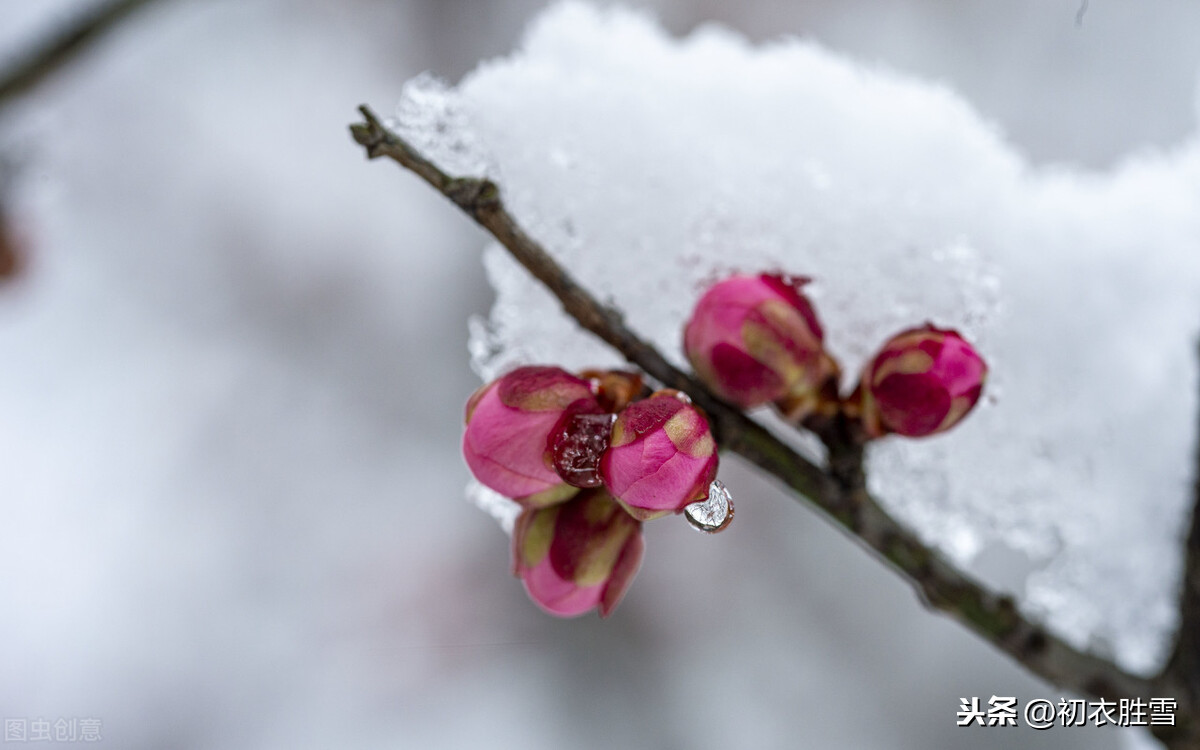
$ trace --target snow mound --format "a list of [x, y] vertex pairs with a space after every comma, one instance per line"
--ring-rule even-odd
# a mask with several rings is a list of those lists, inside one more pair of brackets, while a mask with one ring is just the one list
[[[867, 357], [890, 332], [927, 321], [962, 330], [993, 368], [985, 402], [959, 429], [923, 441], [884, 440], [870, 452], [871, 488], [891, 511], [936, 546], [965, 564], [988, 547], [1011, 548], [1036, 566], [1019, 598], [1024, 609], [1080, 646], [1112, 654], [1127, 668], [1149, 672], [1162, 660], [1176, 621], [1175, 602], [1189, 494], [1197, 401], [1195, 343], [1200, 313], [1200, 144], [1195, 137], [1167, 153], [1142, 153], [1103, 173], [1034, 168], [961, 98], [944, 87], [855, 62], [808, 42], [790, 40], [756, 48], [723, 28], [704, 27], [683, 40], [671, 38], [644, 15], [569, 2], [554, 6], [535, 22], [519, 52], [481, 65], [456, 88], [422, 77], [408, 84], [395, 125], [452, 171], [493, 177], [518, 220], [591, 290], [624, 310], [629, 324], [682, 366], [682, 322], [706, 284], [734, 270], [781, 269], [815, 278], [812, 290], [832, 351], [847, 371], [847, 388]], [[520, 363], [553, 362], [569, 367], [617, 364], [621, 359], [567, 318], [549, 293], [493, 245], [483, 258], [498, 299], [488, 320], [472, 321], [470, 349], [474, 367], [485, 380]]]

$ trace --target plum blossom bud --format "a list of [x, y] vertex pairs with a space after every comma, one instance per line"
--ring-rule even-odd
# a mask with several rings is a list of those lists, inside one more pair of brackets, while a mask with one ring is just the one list
[[530, 597], [545, 611], [561, 617], [574, 617], [599, 606], [601, 616], [607, 616], [615, 608], [639, 567], [643, 549], [641, 524], [622, 509], [603, 488], [582, 491], [568, 502], [545, 508], [524, 510], [515, 523], [513, 534], [514, 571], [522, 580]]
[[677, 391], [664, 390], [629, 405], [618, 416], [612, 428], [609, 448], [601, 460], [600, 471], [605, 484], [613, 495], [636, 519], [646, 520], [681, 510], [690, 503], [707, 495], [708, 487], [715, 477], [718, 464], [717, 448], [706, 417]]
[[567, 483], [578, 488], [599, 487], [603, 482], [599, 472], [599, 463], [608, 446], [611, 428], [615, 415], [602, 410], [598, 404], [593, 407], [569, 408], [550, 437], [550, 444], [553, 466], [558, 475]]
[[579, 376], [593, 383], [593, 389], [599, 402], [605, 411], [617, 414], [632, 401], [650, 395], [649, 389], [645, 388], [642, 376], [636, 373], [616, 370], [592, 370], [582, 371]]
[[907, 330], [892, 337], [865, 369], [856, 394], [860, 400], [861, 419], [868, 435], [878, 437], [890, 432], [912, 437], [927, 436], [948, 430], [960, 421], [978, 402], [987, 373], [987, 366], [972, 346], [955, 331], [939, 329], [928, 323], [923, 327]]
[[24, 268], [26, 257], [24, 243], [9, 221], [4, 205], [0, 203], [0, 283], [16, 278]]
[[578, 490], [565, 482], [554, 469], [551, 440], [559, 426], [575, 412], [601, 411], [587, 382], [558, 367], [520, 367], [478, 390], [469, 400], [466, 409], [466, 428], [463, 440], [463, 453], [469, 468], [480, 482], [498, 493], [512, 498], [525, 507], [538, 507], [564, 501]]
[[838, 373], [837, 364], [822, 347], [823, 332], [812, 305], [800, 289], [809, 279], [763, 274], [755, 276], [735, 276], [715, 284], [700, 298], [685, 328], [684, 349], [698, 376], [721, 397], [743, 408], [749, 408], [780, 400], [789, 417], [797, 420], [818, 407], [822, 396]]

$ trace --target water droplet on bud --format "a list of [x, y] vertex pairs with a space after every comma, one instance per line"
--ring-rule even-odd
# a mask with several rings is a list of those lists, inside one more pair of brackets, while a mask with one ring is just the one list
[[734, 506], [731, 494], [722, 482], [715, 479], [710, 485], [707, 499], [690, 504], [684, 508], [684, 513], [691, 525], [695, 528], [706, 533], [716, 533], [725, 529], [733, 519], [734, 513]]

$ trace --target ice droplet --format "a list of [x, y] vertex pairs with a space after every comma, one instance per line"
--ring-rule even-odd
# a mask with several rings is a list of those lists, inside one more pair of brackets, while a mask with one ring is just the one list
[[725, 529], [733, 519], [734, 513], [734, 506], [731, 494], [723, 483], [715, 479], [709, 486], [708, 499], [685, 506], [684, 512], [689, 522], [695, 528], [706, 533], [716, 533]]

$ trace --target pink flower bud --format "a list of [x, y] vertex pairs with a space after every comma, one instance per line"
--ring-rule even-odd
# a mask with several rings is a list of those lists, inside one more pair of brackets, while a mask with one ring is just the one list
[[619, 414], [611, 432], [610, 447], [601, 460], [600, 469], [603, 480], [610, 491], [635, 518], [646, 520], [682, 510], [688, 504], [707, 495], [708, 486], [715, 477], [718, 463], [717, 449], [706, 418], [676, 391], [665, 390], [629, 405]]
[[579, 376], [593, 382], [593, 389], [599, 402], [605, 411], [615, 414], [619, 412], [632, 401], [650, 394], [649, 389], [645, 388], [642, 376], [636, 373], [616, 370], [593, 370], [582, 371]]
[[749, 408], [775, 401], [786, 401], [789, 416], [798, 419], [816, 408], [825, 385], [839, 372], [836, 363], [822, 348], [823, 331], [810, 302], [800, 290], [807, 279], [764, 274], [756, 276], [735, 276], [713, 285], [699, 300], [684, 331], [684, 349], [699, 378], [723, 398], [743, 408]]
[[603, 482], [599, 472], [599, 463], [608, 446], [611, 428], [616, 415], [601, 411], [597, 404], [594, 411], [575, 410], [573, 406], [558, 424], [550, 439], [550, 445], [554, 469], [560, 477], [570, 485], [580, 488], [591, 488], [600, 486]]
[[623, 510], [604, 489], [584, 490], [569, 502], [545, 508], [524, 510], [513, 527], [514, 573], [521, 578], [530, 597], [545, 611], [561, 617], [574, 617], [599, 606], [601, 616], [607, 616], [615, 608], [639, 567], [643, 549], [640, 523]]
[[587, 382], [557, 367], [524, 367], [511, 372], [476, 392], [467, 403], [463, 451], [468, 466], [479, 481], [499, 493], [512, 498], [526, 507], [538, 507], [563, 501], [578, 490], [566, 484], [555, 470], [550, 442], [561, 422], [575, 412], [601, 411]]
[[973, 407], [979, 399], [987, 373], [987, 366], [972, 346], [955, 331], [938, 329], [928, 323], [925, 327], [904, 331], [892, 337], [865, 369], [857, 393], [861, 401], [861, 419], [868, 434], [877, 437], [892, 432], [910, 437], [920, 437], [946, 431], [959, 422]]

